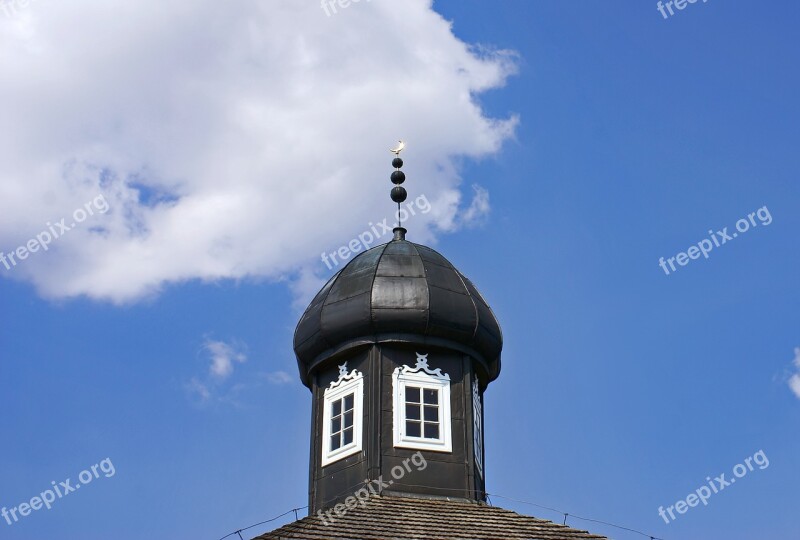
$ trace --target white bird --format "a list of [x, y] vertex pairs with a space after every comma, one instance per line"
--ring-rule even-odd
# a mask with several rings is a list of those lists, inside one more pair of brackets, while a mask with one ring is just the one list
[[402, 140], [398, 140], [399, 144], [397, 147], [398, 148], [390, 149], [390, 152], [394, 153], [395, 155], [399, 155], [401, 151], [405, 148], [405, 144]]

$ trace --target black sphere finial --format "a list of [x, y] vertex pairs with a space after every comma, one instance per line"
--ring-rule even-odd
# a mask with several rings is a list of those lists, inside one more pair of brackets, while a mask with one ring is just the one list
[[391, 179], [392, 183], [398, 185], [402, 184], [405, 180], [405, 175], [400, 169], [394, 171], [391, 175], [390, 179]]
[[405, 148], [405, 143], [400, 139], [398, 146], [390, 151], [396, 155], [392, 161], [392, 165], [396, 170], [391, 174], [390, 179], [395, 186], [390, 193], [391, 198], [398, 206], [398, 212], [397, 216], [398, 222], [398, 228], [402, 229], [402, 223], [400, 217], [400, 204], [406, 200], [408, 195], [406, 190], [401, 186], [405, 181], [406, 177], [404, 172], [400, 170], [403, 165], [403, 161], [399, 156], [400, 152]]
[[398, 204], [398, 205], [403, 202], [407, 199], [407, 191], [403, 187], [397, 186], [392, 189], [390, 195], [392, 200]]

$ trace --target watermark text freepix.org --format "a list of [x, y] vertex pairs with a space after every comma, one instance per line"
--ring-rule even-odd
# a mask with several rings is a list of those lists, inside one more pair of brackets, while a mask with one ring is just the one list
[[728, 233], [728, 226], [718, 231], [709, 230], [710, 238], [701, 240], [696, 246], [692, 246], [685, 252], [680, 252], [676, 256], [667, 258], [665, 262], [664, 256], [659, 259], [659, 265], [664, 271], [666, 275], [670, 275], [670, 271], [667, 266], [671, 267], [672, 272], [676, 271], [675, 261], [681, 266], [686, 266], [690, 260], [698, 259], [702, 253], [705, 259], [709, 259], [709, 253], [716, 247], [720, 247], [729, 241], [738, 237], [739, 233], [746, 233], [751, 227], [755, 228], [758, 224], [755, 219], [756, 216], [762, 225], [767, 226], [772, 223], [772, 217], [767, 207], [763, 206], [756, 211], [748, 214], [746, 218], [739, 219], [735, 224], [736, 232]]
[[[657, 1], [657, 9], [662, 15], [664, 19], [667, 19], [675, 14], [673, 10], [673, 5], [677, 10], [682, 10], [686, 8], [689, 4], [694, 4], [699, 0], [669, 0], [665, 2], [661, 1]], [[703, 3], [705, 3], [709, 0], [703, 0]], [[667, 15], [667, 11], [669, 12], [669, 16]]]
[[[374, 224], [370, 222], [367, 230], [358, 235], [358, 238], [354, 238], [347, 244], [328, 254], [324, 253], [321, 254], [321, 260], [326, 264], [329, 269], [339, 265], [341, 261], [337, 261], [337, 254], [342, 262], [350, 258], [351, 255], [367, 249], [386, 234], [391, 234], [395, 224], [391, 225], [387, 223], [389, 218], [386, 218], [381, 221]], [[423, 194], [407, 204], [396, 212], [395, 218], [400, 222], [404, 222], [408, 220], [410, 216], [416, 216], [415, 205], [423, 215], [431, 211], [431, 205], [426, 196]]]
[[406, 473], [412, 472], [411, 463], [415, 466], [417, 471], [424, 471], [427, 467], [427, 463], [422, 453], [418, 451], [409, 458], [404, 459], [401, 465], [397, 465], [392, 468], [390, 472], [393, 479], [385, 482], [382, 475], [377, 479], [367, 482], [366, 486], [358, 490], [352, 495], [346, 498], [344, 502], [336, 505], [334, 507], [323, 514], [323, 510], [318, 510], [317, 515], [323, 522], [326, 526], [336, 521], [331, 514], [335, 513], [337, 517], [342, 518], [350, 510], [354, 509], [360, 504], [362, 508], [366, 506], [366, 502], [374, 495], [378, 495], [385, 489], [391, 486], [395, 480], [399, 480], [403, 478]]
[[[357, 3], [361, 0], [321, 0], [321, 7], [329, 18], [331, 15], [331, 9], [333, 14], [337, 13], [336, 5], [343, 9], [349, 7], [353, 3]], [[368, 2], [372, 0], [370, 0], [364, 0]]]
[[733, 467], [733, 477], [726, 479], [726, 474], [724, 473], [714, 478], [707, 477], [708, 485], [703, 485], [694, 492], [689, 494], [686, 498], [678, 501], [673, 505], [669, 506], [665, 510], [663, 506], [659, 506], [658, 513], [664, 520], [668, 524], [677, 519], [673, 511], [677, 511], [680, 514], [685, 514], [689, 508], [698, 506], [701, 501], [707, 507], [709, 498], [735, 483], [738, 478], [742, 478], [750, 471], [754, 471], [753, 461], [762, 470], [769, 466], [769, 461], [763, 450], [760, 450], [751, 457], [746, 458], [743, 465], [740, 463]]
[[18, 14], [19, 10], [26, 8], [38, 0], [0, 0], [0, 10], [6, 17], [10, 18]]
[[79, 483], [73, 485], [69, 478], [62, 482], [51, 481], [52, 488], [45, 490], [30, 500], [10, 509], [2, 507], [0, 514], [6, 521], [8, 525], [18, 522], [21, 517], [27, 517], [32, 512], [44, 507], [49, 510], [54, 502], [77, 490], [82, 486], [88, 484], [101, 476], [97, 469], [107, 478], [113, 477], [116, 473], [115, 468], [110, 458], [106, 458], [100, 462], [81, 472], [78, 476]]
[[74, 211], [72, 215], [73, 222], [66, 224], [67, 218], [62, 219], [54, 224], [46, 222], [47, 230], [42, 231], [26, 243], [7, 254], [0, 251], [0, 261], [8, 271], [20, 261], [27, 259], [30, 254], [37, 252], [40, 248], [47, 251], [51, 242], [72, 229], [77, 225], [94, 215], [95, 210], [101, 214], [105, 214], [109, 209], [108, 203], [103, 195], [101, 194]]

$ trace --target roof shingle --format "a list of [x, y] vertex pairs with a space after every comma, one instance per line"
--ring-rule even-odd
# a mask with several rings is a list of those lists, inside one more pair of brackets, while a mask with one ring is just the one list
[[341, 518], [332, 512], [322, 518], [317, 515], [312, 515], [260, 536], [253, 540], [407, 540], [414, 539], [437, 540], [582, 540], [607, 538], [544, 520], [519, 514], [502, 508], [469, 502], [389, 496], [374, 496], [365, 503], [343, 513]]

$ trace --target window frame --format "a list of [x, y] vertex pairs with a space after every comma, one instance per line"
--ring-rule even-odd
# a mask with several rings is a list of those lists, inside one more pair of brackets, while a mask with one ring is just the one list
[[472, 392], [473, 424], [473, 444], [475, 460], [478, 470], [482, 477], [484, 476], [483, 467], [483, 428], [482, 405], [477, 378], [473, 379]]
[[[417, 353], [417, 362], [415, 367], [405, 366], [395, 368], [392, 376], [393, 394], [393, 447], [452, 453], [452, 421], [451, 414], [450, 381], [449, 375], [443, 374], [440, 368], [432, 370], [428, 367], [427, 354], [423, 355]], [[406, 434], [406, 386], [418, 387], [422, 390], [434, 390], [438, 392], [439, 402], [439, 439], [413, 437]], [[422, 416], [424, 419], [424, 392], [421, 391]], [[424, 435], [423, 429], [420, 435]]]
[[[363, 374], [354, 369], [347, 373], [346, 362], [339, 366], [339, 378], [328, 386], [324, 391], [323, 400], [321, 455], [321, 466], [325, 467], [363, 450], [363, 407], [364, 379]], [[334, 450], [330, 450], [332, 411], [333, 403], [342, 399], [353, 392], [354, 396], [353, 419], [353, 440], [350, 444], [342, 446]]]

